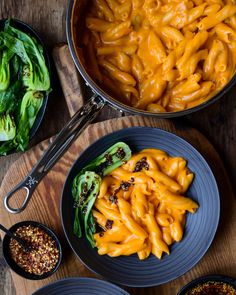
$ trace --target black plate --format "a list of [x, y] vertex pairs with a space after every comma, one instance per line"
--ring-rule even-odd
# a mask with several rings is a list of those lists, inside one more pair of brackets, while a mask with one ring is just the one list
[[[202, 257], [209, 247], [213, 239], [218, 225], [220, 210], [220, 203], [217, 185], [211, 170], [206, 162], [199, 152], [183, 139], [171, 133], [155, 128], [137, 127], [117, 131], [102, 138], [90, 146], [75, 162], [70, 171], [67, 177], [64, 187], [61, 200], [61, 215], [63, 227], [67, 238], [72, 248], [76, 254], [89, 269], [118, 284], [136, 287], [144, 287], [153, 286], [165, 283], [174, 279], [180, 276], [192, 268]], [[73, 234], [73, 221], [74, 217], [73, 200], [71, 192], [72, 182], [77, 173], [88, 163], [118, 141], [123, 141], [127, 143], [133, 152], [146, 148], [155, 148], [163, 150], [173, 156], [181, 156], [187, 159], [189, 169], [195, 173], [195, 178], [188, 192], [188, 196], [197, 201], [200, 207], [195, 214], [188, 214], [187, 219], [184, 237], [180, 243], [175, 243], [171, 248], [171, 253], [169, 256], [165, 255], [163, 259], [159, 260], [152, 255], [148, 259], [141, 261], [134, 255], [127, 257], [122, 257], [112, 258], [106, 255], [102, 256], [98, 255], [97, 249], [92, 249], [85, 238], [79, 239]]]
[[126, 291], [110, 283], [101, 280], [90, 278], [68, 278], [66, 279], [60, 280], [56, 282], [49, 284], [33, 293], [32, 295], [130, 295]]
[[196, 279], [192, 281], [183, 287], [178, 294], [179, 295], [184, 295], [193, 288], [199, 285], [201, 285], [208, 282], [221, 282], [226, 283], [232, 286], [236, 289], [236, 279], [229, 277], [221, 275], [208, 275]]
[[41, 275], [37, 275], [27, 272], [18, 265], [12, 258], [9, 252], [9, 246], [11, 238], [7, 235], [4, 236], [2, 245], [3, 253], [4, 258], [7, 264], [14, 272], [23, 277], [30, 280], [40, 280], [45, 279], [49, 277], [56, 272], [60, 265], [62, 258], [62, 250], [60, 242], [57, 236], [56, 235], [50, 228], [43, 224], [35, 221], [23, 221], [13, 225], [9, 230], [14, 233], [19, 227], [32, 225], [31, 226], [40, 228], [48, 234], [54, 240], [59, 251], [59, 258], [54, 268], [50, 271]]
[[[31, 27], [27, 24], [19, 20], [15, 19], [11, 19], [11, 22], [14, 27], [32, 36], [42, 45], [44, 52], [44, 56], [45, 60], [49, 73], [50, 77], [51, 75], [51, 71], [50, 60], [48, 52], [47, 52], [43, 43], [37, 32]], [[31, 140], [37, 131], [42, 121], [47, 106], [48, 100], [49, 95], [48, 94], [44, 96], [44, 100], [42, 105], [39, 111], [33, 126], [32, 127], [30, 131], [30, 138]], [[4, 24], [5, 26], [6, 19], [1, 19], [0, 22], [0, 30], [1, 32], [4, 28]], [[9, 154], [14, 152], [14, 151], [14, 150], [8, 153]]]

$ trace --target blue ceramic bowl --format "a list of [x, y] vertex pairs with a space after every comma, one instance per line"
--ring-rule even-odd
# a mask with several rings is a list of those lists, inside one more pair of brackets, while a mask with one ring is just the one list
[[186, 293], [190, 291], [195, 287], [203, 285], [204, 283], [213, 282], [225, 283], [228, 284], [234, 288], [236, 293], [236, 279], [229, 277], [221, 275], [208, 275], [196, 279], [192, 281], [183, 287], [178, 294], [179, 295], [186, 295]]
[[[134, 287], [148, 287], [162, 284], [175, 279], [190, 270], [203, 256], [211, 244], [216, 232], [219, 220], [220, 210], [220, 202], [218, 188], [213, 173], [205, 160], [194, 147], [181, 138], [171, 133], [156, 128], [138, 127], [134, 127], [115, 132], [100, 139], [86, 149], [82, 155], [76, 160], [67, 177], [64, 187], [61, 200], [61, 218], [65, 234], [73, 251], [89, 269], [101, 275], [110, 281], [123, 285]], [[112, 258], [106, 255], [102, 256], [98, 255], [96, 248], [92, 249], [85, 238], [79, 239], [73, 234], [73, 224], [74, 216], [73, 199], [71, 191], [73, 179], [84, 166], [107, 149], [118, 141], [122, 141], [128, 144], [133, 152], [139, 151], [145, 148], [155, 148], [163, 150], [172, 156], [180, 156], [185, 158], [188, 162], [188, 167], [195, 175], [194, 181], [187, 193], [187, 195], [198, 203], [200, 207], [195, 214], [187, 214], [186, 226], [183, 240], [171, 246], [171, 252], [169, 256], [165, 255], [160, 261], [152, 255], [144, 261], [140, 261], [136, 255], [118, 257]]]
[[67, 278], [47, 285], [33, 293], [32, 295], [59, 295], [57, 294], [64, 295], [106, 295], [130, 295], [126, 291], [110, 283], [101, 280], [90, 278]]

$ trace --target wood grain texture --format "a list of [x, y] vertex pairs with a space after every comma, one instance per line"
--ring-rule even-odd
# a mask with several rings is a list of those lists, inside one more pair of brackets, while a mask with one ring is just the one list
[[[215, 239], [210, 249], [201, 261], [190, 271], [185, 275], [178, 279], [172, 282], [159, 287], [146, 289], [133, 289], [129, 290], [132, 294], [149, 295], [153, 294], [166, 295], [176, 294], [181, 287], [189, 281], [201, 275], [213, 273], [221, 273], [227, 275], [236, 276], [236, 258], [235, 254], [236, 240], [235, 232], [236, 222], [236, 204], [230, 183], [221, 160], [211, 144], [197, 130], [179, 126], [174, 126], [170, 121], [150, 119], [139, 117], [124, 117], [90, 125], [71, 147], [61, 160], [52, 169], [39, 185], [33, 196], [26, 210], [18, 215], [8, 214], [3, 206], [3, 202], [0, 203], [0, 222], [3, 222], [8, 227], [21, 220], [36, 220], [46, 224], [56, 231], [62, 241], [64, 253], [63, 262], [58, 272], [50, 278], [42, 281], [27, 281], [13, 273], [12, 274], [16, 288], [17, 294], [24, 295], [29, 294], [38, 288], [50, 282], [70, 276], [95, 276], [91, 272], [87, 270], [75, 256], [69, 248], [62, 231], [59, 209], [62, 189], [67, 173], [74, 161], [86, 147], [102, 136], [116, 130], [132, 126], [148, 126], [159, 127], [166, 130], [174, 132], [184, 138], [197, 148], [207, 160], [212, 168], [218, 183], [221, 195], [221, 207], [222, 213], [219, 228]], [[44, 141], [25, 154], [11, 166], [2, 184], [0, 191], [0, 195], [1, 199], [7, 192], [27, 174], [47, 146], [49, 141]], [[16, 200], [16, 204], [19, 204], [19, 200]], [[211, 208], [214, 210], [214, 203]]]
[[81, 77], [76, 70], [76, 68], [69, 51], [68, 44], [63, 44], [65, 45], [60, 45], [56, 46], [53, 50], [53, 57], [57, 71], [61, 84], [62, 88], [67, 104], [69, 112], [71, 117], [74, 115], [75, 111], [82, 107], [84, 101], [83, 96], [84, 98]]
[[[220, 153], [221, 156], [231, 177], [233, 188], [236, 189], [236, 159], [235, 155], [236, 137], [236, 104], [235, 95], [236, 85], [227, 95], [216, 103], [201, 111], [183, 118], [177, 119], [173, 122], [182, 124], [186, 126], [195, 126], [210, 140]], [[65, 26], [65, 20], [67, 0], [0, 0], [0, 18], [17, 18], [26, 22], [33, 26], [40, 33], [50, 53], [55, 44], [66, 41]], [[70, 115], [67, 109], [67, 106], [63, 96], [62, 90], [54, 68], [53, 69], [53, 91], [50, 96], [48, 107], [43, 121], [36, 135], [31, 143], [32, 146], [46, 138], [50, 137], [59, 131], [69, 119]], [[0, 295], [14, 295], [14, 289], [11, 284], [11, 279], [6, 267], [2, 267], [0, 275]], [[12, 163], [22, 155], [16, 154], [0, 158], [0, 184]], [[113, 110], [109, 107], [105, 107], [99, 116], [95, 121], [99, 121], [120, 116], [119, 112]], [[0, 252], [0, 266], [2, 260]], [[221, 259], [220, 255], [217, 259]]]

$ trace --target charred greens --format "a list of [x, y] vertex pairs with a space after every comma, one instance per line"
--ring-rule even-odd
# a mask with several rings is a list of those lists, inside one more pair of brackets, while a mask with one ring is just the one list
[[131, 151], [128, 145], [122, 142], [118, 142], [112, 146], [86, 166], [82, 169], [81, 173], [84, 173], [84, 171], [93, 171], [102, 176], [104, 176], [108, 174], [118, 167], [122, 165], [124, 162], [128, 161], [131, 156]]
[[10, 20], [6, 20], [4, 30], [0, 32], [0, 155], [5, 155], [12, 150], [23, 151], [28, 147], [30, 132], [39, 111], [43, 103], [43, 99], [46, 93], [50, 91], [50, 78], [48, 69], [44, 58], [42, 45], [36, 39], [12, 26]]
[[95, 202], [96, 198], [99, 193], [101, 182], [101, 177], [102, 177], [110, 173], [115, 169], [130, 159], [131, 155], [131, 151], [128, 145], [122, 142], [118, 142], [107, 150], [102, 154], [95, 159], [82, 169], [80, 173], [74, 178], [72, 188], [72, 195], [74, 199], [75, 209], [74, 225], [73, 230], [75, 235], [80, 238], [82, 237], [82, 232], [84, 231], [86, 236], [92, 247], [95, 247], [95, 242], [93, 236], [96, 232], [96, 223], [93, 217], [92, 212], [92, 208]]
[[82, 224], [85, 232], [86, 237], [90, 243], [93, 248], [95, 246], [94, 242], [93, 235], [96, 231], [95, 223], [93, 219], [92, 212], [91, 210], [99, 192], [101, 181], [101, 177], [94, 172], [86, 171], [85, 173], [75, 178], [73, 185], [73, 193], [75, 204], [76, 209], [75, 210], [74, 233], [80, 238], [82, 235], [82, 231], [80, 223]]

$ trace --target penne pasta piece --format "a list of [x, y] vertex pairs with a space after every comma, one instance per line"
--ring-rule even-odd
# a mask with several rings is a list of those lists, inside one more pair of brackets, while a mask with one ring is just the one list
[[148, 236], [145, 230], [132, 218], [131, 213], [131, 208], [129, 203], [121, 198], [121, 199], [118, 200], [118, 205], [122, 219], [125, 225], [130, 231], [132, 233], [137, 237], [143, 240]]
[[152, 247], [156, 247], [154, 248], [162, 252], [169, 254], [169, 249], [167, 245], [163, 240], [162, 235], [162, 233], [156, 221], [154, 216], [151, 214], [146, 214], [144, 221], [145, 224], [149, 233], [149, 238], [152, 244]]
[[225, 5], [223, 8], [214, 15], [205, 17], [199, 22], [198, 27], [201, 30], [207, 30], [215, 26], [223, 21], [229, 17], [233, 16], [236, 12], [236, 6], [234, 5]]
[[224, 49], [220, 52], [216, 60], [215, 69], [216, 73], [221, 72], [225, 72], [227, 70], [228, 62], [228, 49], [226, 45], [224, 45]]
[[137, 55], [134, 55], [132, 59], [132, 72], [135, 78], [139, 81], [141, 81], [143, 76], [143, 72], [144, 68], [142, 63], [140, 59]]
[[210, 16], [209, 15], [217, 13], [221, 8], [222, 6], [219, 4], [213, 4], [208, 6], [207, 6], [204, 11], [204, 15]]
[[179, 67], [180, 77], [177, 79], [180, 80], [180, 81], [191, 76], [195, 71], [197, 67], [199, 62], [202, 60], [206, 60], [208, 56], [208, 50], [207, 49], [201, 50], [200, 50], [196, 53], [192, 55], [189, 59], [186, 66]]
[[215, 31], [217, 35], [218, 38], [222, 41], [226, 43], [231, 43], [231, 42], [236, 40], [236, 32], [231, 28], [225, 24], [224, 23], [220, 23], [215, 27]]
[[189, 11], [188, 18], [188, 24], [192, 23], [193, 22], [203, 15], [206, 5], [206, 3], [202, 3], [204, 4], [201, 4], [197, 6], [196, 6]]
[[131, 22], [129, 21], [124, 21], [126, 22], [122, 22], [116, 26], [111, 28], [106, 31], [102, 33], [102, 39], [105, 41], [111, 41], [119, 39], [128, 34], [132, 31], [131, 24]]
[[94, 0], [94, 2], [97, 8], [102, 14], [103, 16], [104, 14], [105, 19], [110, 22], [114, 21], [114, 16], [112, 12], [107, 4], [105, 0]]
[[101, 66], [108, 71], [109, 74], [115, 79], [122, 83], [129, 85], [135, 86], [136, 82], [133, 77], [129, 74], [120, 70], [110, 63], [108, 61], [104, 60], [100, 60], [99, 63], [100, 67]]
[[118, 52], [116, 57], [117, 63], [118, 66], [121, 71], [130, 72], [131, 72], [131, 58], [126, 54], [122, 52]]
[[93, 31], [100, 32], [105, 32], [105, 31], [114, 27], [114, 24], [98, 18], [88, 17], [86, 19], [86, 27], [91, 30]]
[[129, 45], [131, 46], [126, 46], [122, 47], [118, 46], [113, 46], [105, 47], [107, 46], [97, 48], [97, 54], [98, 56], [105, 55], [109, 55], [116, 54], [118, 52], [123, 52], [129, 55], [131, 55], [135, 53], [137, 49], [137, 46], [135, 45]]
[[174, 180], [170, 177], [166, 175], [160, 171], [145, 171], [146, 174], [150, 177], [155, 180], [155, 182], [161, 183], [168, 187], [169, 190], [173, 192], [177, 193], [181, 191], [181, 186]]
[[161, 98], [161, 96], [163, 93], [166, 87], [166, 81], [162, 80], [162, 78], [157, 75], [155, 77], [145, 81], [141, 86], [140, 89], [140, 93], [141, 99], [137, 102], [136, 107], [144, 109], [147, 105], [156, 101]]
[[170, 26], [163, 26], [161, 30], [161, 34], [163, 35], [167, 38], [172, 40], [177, 43], [181, 42], [184, 38], [183, 34], [177, 29]]
[[145, 242], [145, 248], [142, 248], [144, 249], [138, 252], [137, 253], [140, 260], [144, 260], [144, 259], [148, 258], [152, 250], [152, 245], [149, 239]]
[[201, 31], [197, 33], [193, 39], [193, 40], [188, 43], [187, 43], [184, 54], [183, 55], [177, 62], [176, 64], [178, 69], [183, 67], [187, 62], [191, 55], [195, 53], [206, 41], [208, 37], [208, 32], [206, 31]]
[[203, 70], [203, 75], [205, 80], [210, 78], [214, 70], [214, 67], [217, 57], [222, 50], [224, 50], [224, 46], [222, 42], [222, 41], [216, 39], [215, 38], [213, 42], [207, 58], [206, 59], [204, 63]]
[[207, 82], [202, 82], [200, 85], [201, 88], [198, 90], [190, 94], [183, 96], [181, 99], [183, 102], [188, 103], [200, 98], [208, 95], [210, 92], [213, 85], [213, 82], [209, 81], [205, 81]]
[[155, 33], [154, 31], [151, 31], [149, 34], [147, 41], [147, 43], [148, 49], [153, 58], [153, 60], [156, 64], [157, 65], [161, 63], [165, 60], [166, 56], [166, 54], [165, 50], [161, 41]]
[[145, 246], [143, 240], [139, 239], [134, 239], [126, 243], [119, 243], [121, 244], [113, 243], [105, 243], [100, 246], [98, 250], [98, 254], [101, 255], [107, 254], [108, 255], [112, 257], [122, 256], [120, 255], [128, 256], [142, 250]]

